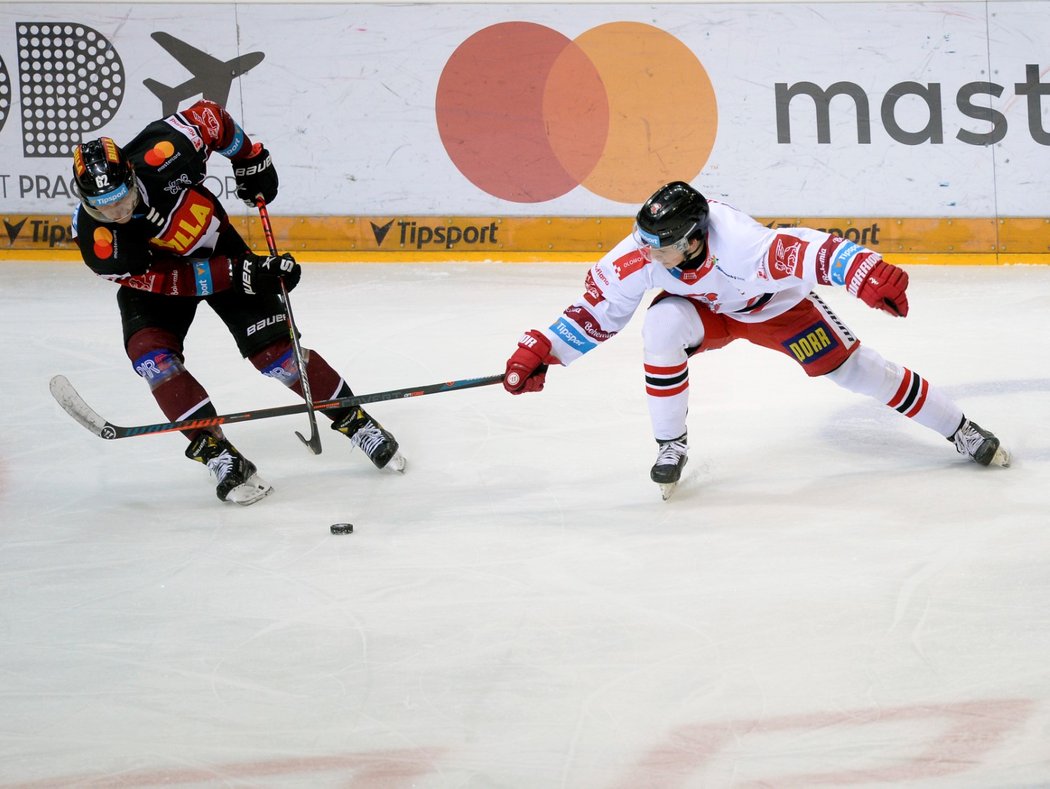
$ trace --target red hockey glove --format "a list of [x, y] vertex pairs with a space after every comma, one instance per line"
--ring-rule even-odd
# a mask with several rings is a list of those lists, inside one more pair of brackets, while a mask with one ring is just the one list
[[543, 334], [535, 330], [530, 330], [524, 334], [518, 344], [518, 348], [507, 361], [503, 385], [512, 395], [543, 390], [548, 364], [555, 361], [551, 355], [551, 343]]
[[256, 197], [260, 195], [268, 205], [277, 197], [279, 181], [276, 171], [273, 167], [270, 154], [267, 149], [257, 142], [246, 157], [232, 162], [236, 186], [236, 196], [253, 209], [256, 205]]
[[260, 256], [247, 251], [239, 265], [240, 272], [234, 274], [234, 281], [243, 292], [250, 295], [277, 294], [281, 292], [281, 281], [289, 293], [298, 283], [301, 276], [301, 268], [289, 252], [278, 256]]
[[847, 273], [846, 282], [848, 291], [859, 298], [870, 307], [884, 311], [892, 315], [902, 317], [907, 316], [909, 308], [906, 290], [909, 280], [908, 274], [902, 269], [886, 262], [874, 253], [860, 254]]

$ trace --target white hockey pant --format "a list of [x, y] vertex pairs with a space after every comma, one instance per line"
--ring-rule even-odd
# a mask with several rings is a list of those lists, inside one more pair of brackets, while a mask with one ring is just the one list
[[[704, 338], [703, 325], [694, 306], [684, 299], [668, 298], [654, 305], [647, 311], [642, 331], [647, 400], [654, 437], [659, 440], [677, 438], [686, 432], [689, 392], [689, 376], [687, 349], [699, 346]], [[846, 390], [868, 396], [946, 437], [951, 436], [960, 424], [963, 414], [961, 408], [940, 390], [909, 369], [888, 361], [872, 348], [862, 344], [839, 368], [824, 376]]]

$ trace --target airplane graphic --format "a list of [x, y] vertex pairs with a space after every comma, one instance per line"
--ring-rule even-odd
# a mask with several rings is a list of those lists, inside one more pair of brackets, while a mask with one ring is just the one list
[[212, 56], [169, 34], [160, 31], [150, 34], [152, 38], [194, 76], [173, 88], [148, 77], [143, 83], [162, 103], [162, 113], [166, 116], [176, 112], [181, 101], [199, 95], [224, 107], [229, 96], [233, 80], [259, 64], [265, 57], [264, 52], [252, 52], [224, 61]]

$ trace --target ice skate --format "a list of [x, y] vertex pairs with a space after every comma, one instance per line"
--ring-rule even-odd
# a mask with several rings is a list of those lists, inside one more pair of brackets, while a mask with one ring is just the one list
[[227, 439], [217, 437], [211, 433], [203, 432], [186, 448], [186, 457], [206, 465], [218, 481], [215, 494], [221, 501], [229, 501], [246, 506], [258, 501], [272, 492], [272, 486], [257, 475], [255, 465], [241, 455]]
[[954, 443], [958, 452], [969, 457], [975, 462], [983, 466], [994, 465], [1005, 467], [1010, 465], [1010, 456], [1006, 449], [1001, 446], [1000, 441], [994, 434], [964, 417], [963, 422], [953, 436], [948, 439]]
[[378, 469], [389, 468], [403, 473], [406, 463], [404, 458], [399, 452], [399, 444], [391, 433], [383, 428], [375, 419], [371, 417], [360, 407], [356, 407], [348, 415], [333, 423], [332, 429], [347, 435], [353, 444], [361, 449]]
[[669, 499], [679, 483], [682, 471], [687, 461], [687, 438], [685, 433], [677, 439], [665, 440], [656, 440], [659, 446], [657, 459], [650, 473], [651, 479], [659, 485], [663, 500]]

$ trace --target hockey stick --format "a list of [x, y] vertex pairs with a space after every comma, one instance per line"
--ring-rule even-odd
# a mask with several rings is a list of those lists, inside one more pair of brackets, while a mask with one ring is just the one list
[[[315, 454], [320, 454], [322, 450], [314, 409], [314, 404], [307, 374], [305, 363], [287, 290], [282, 278], [280, 283], [295, 360], [299, 373], [303, 396], [306, 405], [311, 434], [309, 440], [296, 430], [296, 436]], [[278, 255], [265, 201], [259, 195], [256, 200], [264, 233], [270, 253], [274, 258]]]
[[361, 395], [357, 395], [312, 403], [300, 403], [195, 419], [130, 427], [115, 425], [101, 416], [88, 405], [64, 376], [56, 375], [50, 380], [50, 391], [61, 407], [75, 420], [91, 432], [104, 439], [115, 439], [172, 432], [181, 430], [210, 428], [225, 424], [303, 413], [311, 409], [319, 411], [345, 408], [377, 402], [421, 396], [500, 383], [504, 376], [500, 374], [486, 377], [463, 379]]

